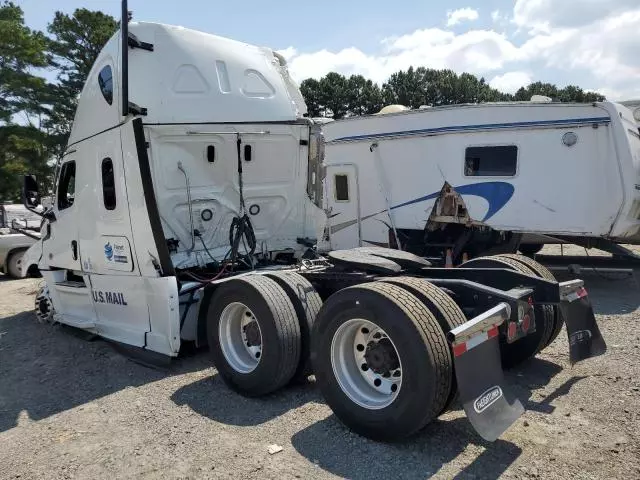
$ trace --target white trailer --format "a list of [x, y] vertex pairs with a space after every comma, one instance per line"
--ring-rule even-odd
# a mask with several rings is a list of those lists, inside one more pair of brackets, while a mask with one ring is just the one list
[[472, 257], [488, 253], [515, 253], [520, 243], [542, 238], [544, 242], [564, 241], [607, 248], [607, 243], [640, 244], [640, 131], [631, 111], [623, 106], [607, 102], [588, 104], [543, 103], [534, 101], [440, 107], [347, 119], [330, 123], [323, 128], [325, 140], [325, 161], [328, 189], [325, 207], [330, 213], [330, 248], [348, 248], [360, 245], [394, 245], [421, 255], [441, 256], [446, 247], [452, 249], [454, 262], [459, 262], [465, 252]]
[[[38, 266], [47, 284], [35, 300], [38, 317], [77, 327], [156, 358], [176, 357], [185, 341], [208, 346], [219, 374], [231, 388], [245, 395], [263, 395], [313, 373], [328, 404], [342, 421], [359, 433], [377, 439], [396, 439], [415, 433], [459, 398], [472, 424], [485, 439], [494, 440], [524, 411], [504, 380], [501, 368], [525, 360], [549, 345], [566, 322], [572, 363], [604, 352], [606, 348], [581, 281], [557, 283], [542, 266], [525, 258], [493, 257], [463, 268], [439, 269], [410, 253], [380, 248], [337, 250], [319, 256], [314, 246], [326, 223], [317, 171], [323, 152], [321, 126], [303, 117], [306, 108], [299, 91], [289, 77], [284, 59], [273, 51], [179, 27], [123, 21], [122, 30], [106, 44], [89, 75], [80, 99], [69, 144], [57, 171], [55, 199], [43, 215], [42, 239], [28, 251], [24, 261]], [[25, 176], [24, 203], [33, 210], [40, 203], [36, 178]], [[122, 19], [128, 18], [125, 0]]]

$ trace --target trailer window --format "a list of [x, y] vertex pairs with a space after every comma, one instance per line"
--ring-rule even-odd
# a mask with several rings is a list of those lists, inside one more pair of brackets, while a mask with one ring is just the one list
[[465, 155], [465, 176], [513, 176], [516, 174], [518, 147], [514, 145], [507, 145], [505, 146], [497, 146], [467, 147]]
[[113, 86], [112, 71], [111, 67], [107, 65], [100, 72], [98, 76], [98, 82], [103, 96], [109, 105], [111, 105], [113, 101]]
[[102, 162], [101, 170], [102, 176], [103, 200], [105, 209], [110, 210], [114, 210], [116, 207], [116, 197], [115, 180], [113, 164], [112, 160], [109, 158], [105, 158]]
[[349, 196], [348, 175], [344, 174], [336, 174], [334, 177], [335, 200], [339, 202], [349, 202]]
[[58, 193], [57, 197], [58, 209], [61, 210], [68, 208], [73, 205], [74, 201], [75, 188], [76, 166], [75, 161], [69, 161], [62, 165], [60, 174], [60, 178], [58, 186]]

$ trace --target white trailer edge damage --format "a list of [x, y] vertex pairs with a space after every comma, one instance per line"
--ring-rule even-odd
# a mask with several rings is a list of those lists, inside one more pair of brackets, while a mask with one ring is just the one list
[[[321, 184], [316, 169], [322, 154], [321, 129], [306, 117], [301, 95], [287, 74], [286, 61], [273, 51], [178, 27], [147, 23], [124, 23], [122, 30], [107, 43], [91, 71], [80, 99], [69, 144], [57, 174], [55, 201], [43, 215], [42, 239], [24, 257], [35, 260], [48, 286], [37, 297], [36, 310], [41, 319], [62, 322], [153, 355], [175, 357], [186, 340], [208, 346], [219, 374], [229, 386], [244, 395], [264, 395], [312, 373], [331, 410], [352, 429], [374, 439], [395, 440], [416, 432], [459, 399], [477, 432], [494, 441], [524, 410], [505, 381], [501, 368], [531, 357], [549, 345], [566, 322], [572, 363], [603, 353], [606, 349], [582, 281], [557, 283], [542, 266], [526, 258], [505, 256], [475, 259], [461, 268], [432, 268], [427, 260], [406, 252], [382, 248], [337, 249], [320, 256], [312, 246], [322, 234], [326, 219], [317, 194]], [[24, 203], [34, 210], [40, 202], [36, 178], [27, 175], [24, 188]]]
[[449, 106], [354, 118], [329, 123], [324, 126], [327, 195], [325, 201], [330, 217], [329, 235], [331, 248], [347, 248], [358, 245], [393, 245], [420, 255], [440, 257], [444, 248], [452, 249], [454, 264], [460, 263], [463, 252], [472, 257], [488, 253], [516, 253], [523, 236], [545, 236], [549, 242], [562, 241], [615, 249], [617, 243], [640, 244], [640, 131], [630, 109], [613, 103], [575, 104], [527, 102]]

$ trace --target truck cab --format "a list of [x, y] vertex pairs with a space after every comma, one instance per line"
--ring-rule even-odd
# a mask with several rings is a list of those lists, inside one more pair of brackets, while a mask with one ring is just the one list
[[[322, 212], [307, 193], [307, 169], [312, 121], [303, 117], [307, 108], [287, 71], [285, 59], [271, 50], [175, 26], [132, 21], [126, 38], [119, 32], [108, 41], [91, 70], [80, 98], [67, 148], [56, 170], [56, 194], [46, 217], [38, 267], [48, 283], [56, 313], [75, 326], [93, 330], [106, 337], [169, 355], [178, 354], [181, 334], [166, 325], [178, 325], [178, 278], [202, 277], [229, 253], [229, 229], [234, 218], [247, 215], [253, 228], [253, 251], [263, 259], [290, 259], [303, 255], [306, 239], [316, 238], [316, 220]], [[128, 42], [123, 63], [123, 37]]]

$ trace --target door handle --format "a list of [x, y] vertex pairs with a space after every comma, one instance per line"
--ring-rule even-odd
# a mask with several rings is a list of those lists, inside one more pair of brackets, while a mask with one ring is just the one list
[[78, 245], [76, 240], [71, 241], [71, 245], [73, 260], [77, 260], [78, 258]]

